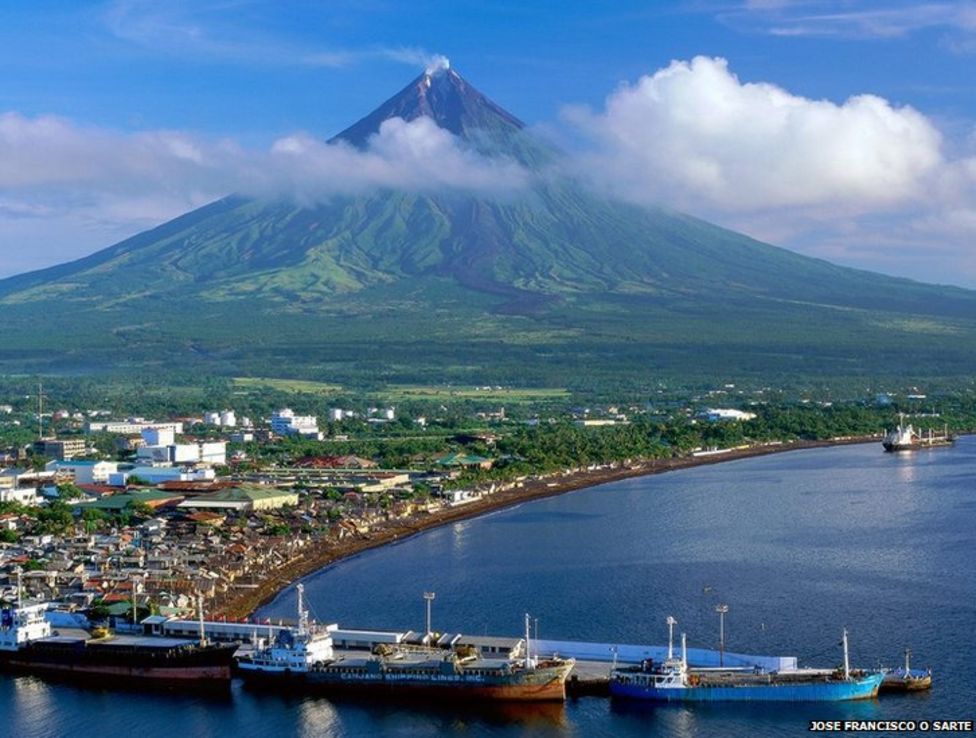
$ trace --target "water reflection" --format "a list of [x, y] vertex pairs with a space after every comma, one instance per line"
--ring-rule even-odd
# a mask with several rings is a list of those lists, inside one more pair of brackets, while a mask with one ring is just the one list
[[445, 732], [481, 727], [561, 728], [567, 725], [565, 706], [561, 703], [466, 702], [446, 693], [441, 699], [419, 698], [406, 696], [318, 695], [296, 694], [281, 690], [273, 690], [244, 683], [242, 691], [261, 703], [262, 712], [280, 713], [284, 709], [298, 713], [294, 732], [302, 736], [336, 735], [346, 734], [345, 725], [360, 725], [367, 720], [381, 734], [383, 725], [392, 729], [412, 725], [436, 725]]
[[693, 704], [667, 704], [627, 700], [611, 700], [609, 713], [628, 724], [628, 733], [638, 734], [638, 728], [644, 735], [663, 735], [685, 737], [730, 733], [765, 735], [780, 731], [790, 735], [807, 730], [810, 722], [820, 720], [873, 720], [882, 716], [878, 699], [837, 703], [722, 702]]

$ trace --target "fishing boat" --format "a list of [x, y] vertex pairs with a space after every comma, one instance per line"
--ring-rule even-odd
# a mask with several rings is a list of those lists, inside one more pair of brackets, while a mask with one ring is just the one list
[[283, 629], [267, 641], [256, 641], [252, 650], [237, 657], [238, 672], [246, 680], [270, 686], [286, 686], [291, 690], [315, 692], [436, 698], [452, 700], [538, 702], [565, 701], [566, 680], [575, 662], [571, 659], [549, 658], [541, 659], [531, 653], [527, 616], [524, 654], [517, 658], [482, 658], [471, 649], [460, 647], [452, 649], [387, 647], [365, 656], [340, 656], [335, 653], [330, 632], [311, 625], [303, 600], [303, 585], [298, 585], [298, 628]]
[[790, 671], [766, 672], [760, 669], [744, 670], [714, 670], [690, 671], [687, 662], [687, 645], [685, 633], [681, 634], [681, 657], [675, 656], [673, 646], [674, 618], [668, 617], [669, 641], [667, 658], [660, 665], [648, 660], [637, 666], [612, 669], [609, 686], [611, 697], [627, 699], [672, 702], [774, 701], [783, 702], [824, 702], [869, 699], [877, 695], [884, 673], [851, 670], [848, 655], [847, 630], [843, 631], [844, 660], [842, 669], [799, 669]]
[[885, 692], [907, 692], [929, 690], [932, 686], [932, 674], [931, 669], [912, 669], [910, 665], [911, 650], [906, 648], [904, 666], [886, 672], [881, 684], [880, 691]]

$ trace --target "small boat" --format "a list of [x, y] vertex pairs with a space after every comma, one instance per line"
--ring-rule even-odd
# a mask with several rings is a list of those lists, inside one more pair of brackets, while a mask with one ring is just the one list
[[931, 689], [932, 683], [932, 676], [931, 669], [911, 669], [910, 665], [911, 649], [905, 649], [905, 666], [885, 672], [880, 688], [882, 692], [902, 692], [921, 691]]
[[687, 663], [687, 650], [685, 633], [681, 637], [682, 654], [680, 658], [675, 657], [673, 651], [673, 626], [677, 622], [669, 616], [669, 642], [667, 659], [658, 666], [647, 660], [639, 666], [614, 669], [611, 673], [609, 688], [611, 697], [666, 702], [774, 701], [781, 702], [828, 702], [876, 698], [884, 673], [878, 672], [852, 671], [849, 665], [846, 628], [843, 633], [844, 665], [842, 669], [807, 669], [777, 672], [729, 670], [690, 673]]

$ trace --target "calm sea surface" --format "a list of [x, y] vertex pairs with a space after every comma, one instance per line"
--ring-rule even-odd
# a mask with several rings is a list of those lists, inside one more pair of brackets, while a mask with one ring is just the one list
[[[933, 666], [936, 682], [931, 693], [857, 703], [776, 707], [770, 704], [681, 707], [629, 706], [589, 697], [554, 708], [474, 709], [449, 705], [411, 709], [401, 705], [266, 694], [236, 684], [225, 696], [135, 692], [122, 694], [25, 678], [0, 677], [0, 734], [20, 737], [133, 735], [138, 736], [463, 736], [748, 736], [804, 734], [811, 719], [976, 719], [976, 438], [968, 437], [952, 448], [896, 456], [882, 453], [879, 444], [794, 452], [625, 481], [536, 502], [429, 532], [388, 548], [366, 553], [305, 579], [314, 616], [352, 628], [424, 629], [423, 590], [434, 590], [433, 629], [517, 636], [525, 611], [538, 618], [539, 637], [630, 643], [666, 643], [665, 617], [674, 614], [692, 646], [715, 647], [719, 635], [715, 604], [727, 602], [726, 637], [729, 650], [798, 656], [803, 664], [838, 665], [841, 628], [849, 628], [854, 665], [898, 664], [904, 646], [913, 648], [915, 666]], [[290, 589], [261, 611], [261, 617], [292, 617], [296, 594]]]

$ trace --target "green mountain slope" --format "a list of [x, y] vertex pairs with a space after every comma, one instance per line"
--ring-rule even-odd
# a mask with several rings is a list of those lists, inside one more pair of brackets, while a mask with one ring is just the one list
[[527, 134], [520, 123], [452, 72], [422, 77], [336, 138], [363, 147], [384, 119], [428, 115], [481, 153], [511, 157], [540, 173], [532, 190], [506, 198], [454, 193], [424, 195], [387, 191], [333, 198], [314, 206], [228, 197], [78, 261], [0, 281], [0, 302], [9, 338], [0, 349], [0, 367], [18, 371], [50, 368], [135, 370], [147, 366], [190, 366], [206, 371], [339, 377], [352, 382], [412, 378], [468, 381], [580, 382], [587, 371], [600, 382], [643, 381], [649, 369], [682, 378], [718, 370], [728, 375], [963, 375], [976, 350], [976, 293], [843, 268], [768, 245], [680, 213], [636, 207], [605, 199], [566, 179], [548, 175], [548, 164], [560, 155]]

